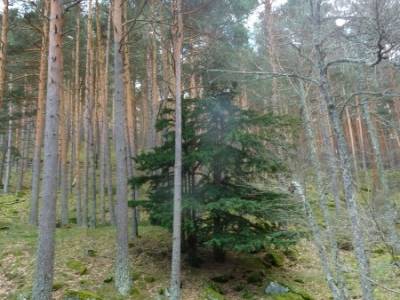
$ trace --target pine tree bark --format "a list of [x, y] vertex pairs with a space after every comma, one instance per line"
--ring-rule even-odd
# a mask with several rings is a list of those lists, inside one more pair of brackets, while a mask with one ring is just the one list
[[37, 225], [38, 221], [39, 199], [40, 172], [42, 147], [44, 130], [45, 104], [46, 81], [47, 73], [47, 55], [48, 45], [49, 25], [48, 16], [50, 1], [46, 0], [43, 3], [43, 16], [41, 49], [40, 60], [39, 82], [37, 108], [36, 116], [35, 139], [34, 151], [32, 165], [32, 186], [31, 203], [29, 221], [31, 225]]
[[[68, 137], [67, 118], [68, 94], [66, 91], [64, 91], [60, 100], [60, 111], [59, 115], [60, 121], [59, 127], [60, 147], [60, 181], [61, 197], [60, 201], [61, 207], [61, 223], [63, 226], [69, 224], [69, 209], [68, 188], [67, 184], [68, 180], [67, 164], [68, 144]], [[70, 87], [66, 84], [67, 90]]]
[[7, 0], [3, 0], [3, 5], [2, 24], [0, 46], [0, 109], [1, 109], [4, 101], [5, 85], [6, 73], [5, 69], [7, 56], [8, 32], [9, 28], [9, 1]]
[[172, 0], [172, 9], [174, 21], [172, 26], [173, 48], [175, 63], [175, 141], [175, 154], [174, 177], [173, 215], [173, 225], [171, 273], [171, 284], [170, 291], [172, 300], [181, 300], [181, 235], [182, 211], [181, 207], [182, 195], [182, 102], [181, 80], [182, 74], [182, 63], [183, 31], [183, 23], [182, 0]]
[[56, 207], [57, 176], [54, 176], [54, 171], [57, 170], [58, 158], [58, 115], [59, 105], [62, 89], [62, 79], [63, 81], [62, 66], [63, 61], [62, 54], [63, 14], [63, 0], [52, 0], [50, 6], [50, 20], [48, 66], [47, 96], [46, 101], [46, 112], [44, 146], [44, 165], [43, 170], [42, 193], [43, 203], [41, 210], [39, 225], [39, 233], [36, 266], [36, 273], [33, 286], [32, 295], [32, 300], [50, 300], [53, 286], [54, 253], [55, 243]]
[[116, 188], [117, 186], [117, 200], [116, 207], [117, 243], [116, 247], [117, 251], [116, 257], [115, 280], [116, 287], [121, 295], [127, 295], [131, 287], [131, 281], [129, 273], [128, 240], [128, 217], [127, 194], [127, 176], [126, 153], [127, 147], [125, 138], [126, 118], [125, 114], [124, 87], [123, 52], [123, 38], [122, 11], [123, 5], [122, 0], [114, 0], [113, 5], [113, 15], [114, 49], [114, 101], [115, 147], [117, 179]]

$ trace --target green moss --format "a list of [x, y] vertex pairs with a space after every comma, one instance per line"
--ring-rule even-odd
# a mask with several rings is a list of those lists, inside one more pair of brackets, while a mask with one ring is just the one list
[[67, 290], [64, 295], [64, 300], [103, 300], [103, 298], [102, 298], [96, 294], [90, 291], [85, 290], [79, 291], [71, 290]]
[[70, 269], [81, 275], [83, 275], [87, 273], [87, 268], [84, 264], [77, 260], [69, 260], [68, 262], [67, 260], [66, 266]]
[[285, 256], [281, 253], [275, 250], [271, 250], [273, 251], [269, 251], [263, 258], [263, 262], [267, 268], [268, 267], [274, 266], [277, 267], [282, 267], [284, 264], [285, 260]]
[[204, 300], [225, 300], [225, 297], [210, 286], [209, 286], [205, 288], [203, 294]]
[[131, 289], [130, 294], [131, 295], [136, 297], [140, 297], [142, 295], [140, 291], [137, 287], [135, 287]]
[[53, 285], [53, 291], [56, 291], [62, 288], [62, 286], [63, 288], [65, 284], [62, 282], [55, 282]]
[[144, 276], [144, 278], [143, 278], [145, 282], [150, 283], [152, 283], [156, 281], [155, 277], [151, 276]]
[[288, 293], [277, 295], [272, 296], [273, 300], [304, 300], [304, 299], [301, 295], [291, 292]]

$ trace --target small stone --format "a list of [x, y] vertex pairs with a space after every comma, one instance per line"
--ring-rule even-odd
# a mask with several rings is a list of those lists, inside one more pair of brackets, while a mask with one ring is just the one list
[[265, 293], [270, 295], [274, 295], [288, 293], [290, 289], [276, 282], [270, 282], [266, 288], [265, 289]]

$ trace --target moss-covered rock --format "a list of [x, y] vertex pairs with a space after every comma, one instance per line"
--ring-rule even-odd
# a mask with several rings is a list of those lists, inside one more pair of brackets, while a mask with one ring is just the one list
[[205, 288], [203, 294], [203, 299], [206, 300], [225, 300], [225, 297], [220, 293], [213, 288], [214, 287], [209, 286]]
[[64, 295], [64, 296], [63, 300], [104, 300], [101, 297], [93, 292], [85, 290], [80, 291], [72, 290], [67, 290]]
[[248, 275], [247, 280], [246, 278], [247, 283], [252, 284], [258, 285], [262, 283], [264, 279], [265, 275], [264, 272], [260, 271], [256, 271], [258, 272], [253, 272]]
[[83, 275], [87, 273], [87, 268], [84, 264], [77, 260], [72, 260], [74, 259], [67, 261], [66, 265], [68, 268], [72, 270], [76, 273], [80, 275]]
[[285, 260], [285, 256], [281, 253], [275, 250], [271, 251], [268, 252], [268, 253], [264, 255], [263, 260], [264, 265], [267, 267], [272, 267], [270, 266], [278, 267], [282, 267], [284, 264]]

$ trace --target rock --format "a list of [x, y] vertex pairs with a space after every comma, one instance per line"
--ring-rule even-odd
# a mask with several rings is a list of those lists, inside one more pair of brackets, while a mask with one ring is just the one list
[[350, 239], [346, 238], [341, 238], [343, 239], [338, 239], [338, 248], [345, 251], [352, 251], [354, 248], [352, 243]]
[[66, 264], [66, 266], [70, 269], [74, 271], [80, 275], [83, 275], [87, 273], [87, 268], [84, 264], [77, 260], [69, 260]]
[[254, 272], [250, 273], [250, 274], [247, 278], [247, 283], [252, 284], [253, 284], [257, 285], [262, 283], [265, 275], [264, 272], [260, 271], [258, 272]]
[[277, 251], [272, 251], [265, 254], [265, 256], [263, 258], [263, 262], [266, 267], [272, 267], [270, 266], [278, 267], [282, 267], [284, 264], [285, 259], [284, 255]]
[[290, 291], [288, 287], [282, 285], [276, 282], [270, 282], [266, 288], [265, 289], [265, 293], [271, 295], [282, 294], [287, 293]]
[[266, 294], [271, 295], [274, 300], [313, 300], [313, 298], [309, 295], [303, 291], [285, 286], [277, 282], [270, 282], [268, 286], [266, 287], [265, 292]]
[[109, 276], [102, 281], [105, 283], [109, 283], [113, 281], [113, 276]]
[[79, 291], [71, 290], [67, 290], [64, 295], [64, 296], [63, 300], [103, 300], [101, 297], [94, 293], [90, 291], [85, 290]]

